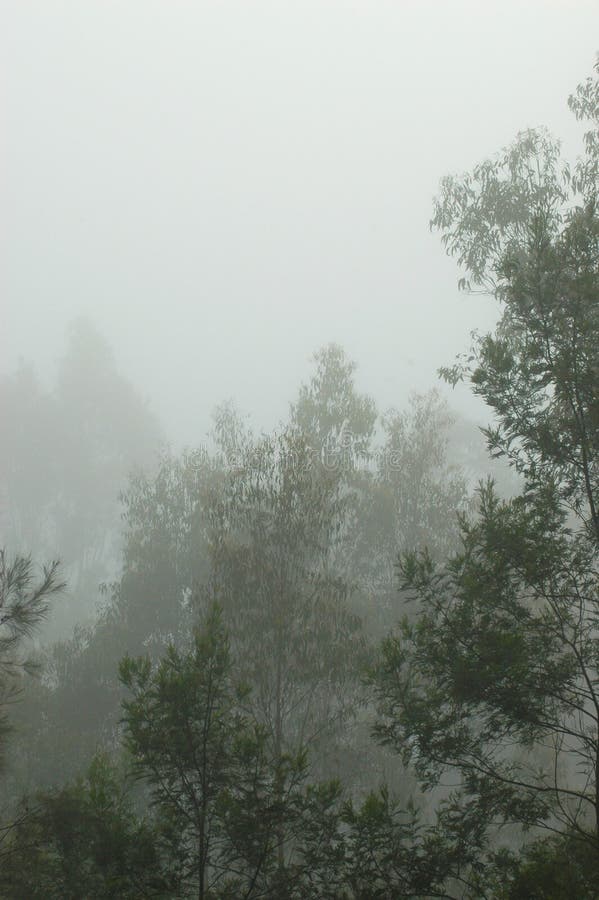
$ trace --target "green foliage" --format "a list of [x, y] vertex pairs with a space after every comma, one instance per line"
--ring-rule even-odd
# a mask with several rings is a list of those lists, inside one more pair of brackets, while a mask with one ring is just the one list
[[346, 609], [349, 587], [331, 564], [341, 536], [347, 504], [338, 473], [323, 466], [303, 435], [287, 430], [278, 435], [250, 443], [238, 457], [236, 466], [226, 469], [222, 480], [214, 482], [206, 495], [202, 513], [207, 522], [208, 548], [211, 570], [203, 599], [219, 598], [245, 678], [253, 688], [252, 705], [257, 717], [264, 724], [276, 756], [313, 743], [325, 732], [332, 732], [347, 712], [348, 692], [355, 681], [355, 656], [361, 649], [358, 620]]
[[21, 900], [25, 897], [37, 900], [78, 900], [82, 897], [97, 900], [109, 898], [173, 897], [177, 882], [163, 874], [161, 835], [150, 823], [138, 817], [118, 775], [105, 757], [99, 756], [92, 762], [87, 777], [56, 792], [40, 794], [22, 807], [19, 817], [7, 832], [5, 841], [0, 846], [0, 891], [5, 900]]
[[180, 652], [172, 645], [156, 668], [148, 658], [122, 660], [120, 677], [133, 696], [123, 704], [126, 743], [133, 760], [134, 772], [150, 786], [152, 803], [177, 839], [183, 883], [199, 897], [260, 897], [283, 865], [280, 852], [288, 836], [288, 827], [296, 815], [297, 790], [306, 773], [304, 756], [273, 758], [268, 752], [265, 732], [244, 711], [248, 696], [247, 689], [235, 682], [227, 635], [218, 608], [213, 607], [201, 629], [196, 630], [190, 651]]
[[578, 86], [574, 94], [569, 97], [568, 105], [578, 120], [590, 124], [590, 128], [584, 135], [585, 155], [579, 160], [575, 174], [574, 185], [578, 190], [596, 195], [599, 182], [599, 79], [597, 75], [599, 71], [599, 60], [595, 63], [594, 70], [595, 74], [589, 77]]
[[[215, 413], [214, 448], [163, 455], [153, 475], [137, 471], [123, 495], [125, 534], [122, 578], [105, 592], [103, 609], [93, 627], [78, 629], [72, 641], [54, 647], [47, 655], [47, 683], [29, 691], [29, 705], [22, 726], [32, 736], [28, 752], [14, 761], [23, 783], [41, 776], [41, 784], [56, 783], [78, 770], [96, 746], [111, 746], [117, 726], [120, 698], [116, 669], [123, 655], [146, 653], [159, 660], [169, 642], [183, 648], [198, 614], [216, 599], [222, 605], [236, 658], [242, 661], [246, 681], [253, 686], [251, 704], [273, 744], [287, 752], [310, 742], [312, 760], [322, 773], [338, 772], [339, 758], [346, 774], [367, 781], [371, 774], [363, 769], [367, 738], [364, 725], [363, 747], [356, 752], [355, 739], [338, 741], [348, 714], [359, 707], [357, 670], [363, 649], [360, 621], [367, 620], [370, 635], [384, 633], [400, 605], [395, 588], [394, 558], [398, 548], [412, 547], [427, 539], [440, 555], [455, 543], [454, 508], [465, 503], [465, 486], [458, 473], [447, 467], [445, 443], [451, 417], [435, 394], [414, 398], [408, 411], [390, 413], [383, 422], [384, 445], [375, 451], [371, 402], [356, 390], [353, 365], [338, 348], [325, 348], [318, 356], [317, 371], [301, 392], [289, 426], [268, 437], [256, 438], [232, 407], [225, 405]], [[319, 452], [315, 422], [325, 442]], [[359, 436], [360, 450], [349, 439], [354, 432]]]
[[40, 580], [36, 581], [35, 571], [31, 558], [18, 555], [11, 560], [7, 556], [5, 549], [0, 549], [0, 737], [4, 737], [8, 730], [6, 706], [19, 691], [22, 673], [32, 670], [34, 664], [23, 655], [23, 645], [32, 635], [48, 613], [50, 600], [66, 587], [60, 578], [58, 561], [44, 567]]
[[511, 858], [505, 868], [505, 883], [493, 896], [498, 900], [572, 900], [594, 900], [597, 896], [597, 886], [599, 878], [599, 859], [597, 848], [580, 839], [576, 832], [572, 831], [565, 834], [536, 841], [526, 847], [519, 858]]
[[319, 455], [323, 454], [330, 465], [338, 452], [344, 452], [346, 464], [350, 454], [357, 459], [369, 458], [377, 415], [374, 401], [369, 396], [360, 394], [355, 390], [354, 377], [356, 364], [347, 358], [342, 348], [336, 344], [330, 344], [315, 354], [316, 371], [309, 382], [301, 387], [297, 402], [291, 406], [291, 425], [299, 430], [308, 440]]
[[[477, 868], [480, 859], [482, 866], [497, 868], [495, 860], [481, 852], [477, 819], [462, 809], [457, 820], [458, 825], [451, 830], [447, 828], [447, 821], [429, 825], [411, 801], [402, 806], [384, 786], [367, 794], [360, 802], [344, 799], [338, 786], [332, 783], [312, 787], [308, 791], [301, 836], [297, 849], [297, 862], [293, 875], [292, 898], [314, 897], [326, 900], [392, 900], [396, 898], [461, 897], [470, 888], [475, 896], [481, 882]], [[457, 813], [456, 808], [447, 803], [444, 812], [445, 820]]]
[[386, 548], [388, 559], [395, 558], [399, 549], [404, 553], [425, 544], [437, 555], [444, 556], [454, 547], [457, 535], [455, 513], [468, 506], [468, 494], [463, 473], [455, 466], [449, 465], [447, 457], [448, 433], [453, 421], [446, 404], [436, 390], [423, 395], [413, 395], [405, 412], [390, 411], [382, 419], [385, 442], [379, 457], [377, 480], [390, 500], [393, 540]]
[[[491, 483], [480, 485], [477, 516], [460, 518], [461, 547], [441, 565], [425, 550], [404, 555], [400, 564], [402, 589], [411, 593], [417, 610], [384, 644], [372, 680], [379, 705], [378, 737], [412, 763], [428, 790], [449, 779], [460, 787], [438, 810], [438, 825], [449, 842], [467, 820], [474, 824], [465, 841], [478, 848], [480, 862], [506, 826], [522, 840], [521, 829], [542, 828], [575, 836], [581, 854], [596, 859], [599, 816], [599, 601], [598, 591], [599, 531], [599, 421], [596, 408], [599, 394], [599, 221], [596, 201], [597, 141], [591, 133], [573, 176], [560, 159], [558, 145], [543, 132], [526, 132], [496, 160], [479, 165], [471, 175], [444, 181], [433, 219], [447, 249], [467, 271], [463, 284], [488, 290], [501, 302], [502, 316], [496, 333], [477, 337], [468, 356], [446, 374], [450, 381], [464, 378], [492, 409], [495, 422], [485, 431], [491, 455], [505, 457], [523, 478], [522, 495], [502, 502]], [[565, 881], [546, 887], [560, 854], [559, 843], [539, 845], [523, 858], [513, 896], [565, 896]], [[576, 114], [596, 121], [598, 80], [596, 76], [579, 89], [571, 103]], [[499, 854], [488, 872], [510, 865], [508, 856]], [[581, 895], [588, 896], [581, 880], [572, 875]], [[530, 879], [537, 877], [544, 884], [534, 893]], [[477, 889], [488, 893], [491, 876]], [[469, 867], [476, 875], [475, 857]]]
[[[480, 520], [462, 523], [462, 550], [443, 567], [435, 566], [426, 554], [408, 556], [402, 560], [403, 585], [419, 599], [419, 615], [414, 623], [405, 622], [400, 633], [384, 642], [382, 660], [374, 677], [383, 715], [378, 727], [379, 737], [401, 749], [430, 787], [449, 766], [460, 768], [467, 791], [493, 803], [493, 815], [500, 821], [538, 824], [553, 816], [567, 824], [571, 816], [594, 814], [594, 758], [596, 713], [592, 703], [599, 646], [594, 608], [585, 609], [585, 597], [592, 601], [596, 583], [587, 546], [575, 541], [562, 526], [557, 497], [535, 495], [501, 503], [490, 485], [481, 490]], [[571, 782], [575, 767], [582, 783]], [[519, 745], [517, 756], [507, 749]]]

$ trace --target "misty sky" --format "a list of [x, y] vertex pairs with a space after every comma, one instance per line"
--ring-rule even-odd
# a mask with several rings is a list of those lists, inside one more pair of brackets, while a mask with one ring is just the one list
[[564, 140], [566, 152], [575, 153], [580, 128], [566, 108], [567, 95], [590, 73], [599, 45], [599, 2], [496, 2], [346, 2], [107, 0], [15, 0], [1, 3], [2, 109], [2, 369], [13, 369], [20, 355], [35, 362], [45, 377], [64, 350], [66, 323], [82, 314], [90, 317], [111, 343], [121, 369], [150, 401], [173, 441], [191, 443], [203, 439], [214, 404], [233, 396], [260, 427], [271, 427], [284, 413], [318, 346], [335, 339], [360, 363], [360, 383], [383, 406], [403, 403], [409, 391], [435, 385], [437, 368], [467, 346], [469, 330], [494, 322], [493, 302], [457, 294], [457, 270], [428, 229], [432, 200], [442, 174], [465, 170], [510, 141], [519, 129], [544, 124]]

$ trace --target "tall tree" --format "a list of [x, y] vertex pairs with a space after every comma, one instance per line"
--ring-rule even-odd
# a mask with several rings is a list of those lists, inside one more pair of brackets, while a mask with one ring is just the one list
[[119, 373], [110, 347], [89, 322], [81, 319], [71, 324], [64, 356], [59, 362], [55, 385], [42, 386], [31, 367], [24, 365], [0, 382], [0, 405], [6, 428], [0, 452], [0, 488], [3, 496], [2, 541], [22, 552], [46, 557], [61, 556], [76, 603], [66, 604], [50, 625], [53, 638], [68, 630], [74, 623], [90, 617], [98, 597], [98, 584], [115, 576], [121, 550], [119, 494], [133, 469], [152, 466], [162, 438], [157, 421], [127, 379]]
[[190, 649], [182, 652], [171, 645], [158, 666], [153, 667], [149, 658], [125, 659], [121, 665], [121, 679], [132, 695], [124, 701], [126, 741], [138, 775], [149, 782], [153, 801], [176, 838], [175, 852], [180, 856], [184, 887], [198, 898], [284, 896], [270, 890], [279, 842], [285, 839], [286, 806], [293, 807], [292, 798], [304, 777], [303, 757], [274, 759], [268, 751], [264, 730], [244, 711], [249, 692], [237, 681], [227, 635], [219, 609], [213, 606], [201, 627], [196, 629]]
[[329, 563], [343, 522], [344, 498], [338, 473], [323, 465], [304, 436], [291, 429], [246, 445], [220, 480], [211, 484], [201, 509], [206, 517], [211, 573], [206, 593], [219, 599], [231, 628], [231, 635], [253, 689], [257, 712], [268, 730], [276, 756], [312, 743], [341, 720], [347, 711], [347, 688], [353, 680], [353, 661], [360, 644], [358, 620], [347, 611], [348, 585]]
[[376, 616], [371, 613], [371, 623], [379, 635], [395, 622], [404, 600], [398, 594], [396, 584], [396, 562], [398, 555], [426, 543], [435, 557], [442, 557], [455, 547], [457, 536], [456, 511], [468, 509], [469, 494], [464, 476], [459, 468], [449, 463], [447, 449], [449, 430], [453, 421], [446, 404], [435, 390], [424, 395], [412, 395], [408, 408], [402, 411], [392, 410], [381, 418], [383, 443], [376, 456], [376, 466], [370, 488], [362, 505], [359, 523], [364, 574], [368, 592], [377, 599]]
[[301, 386], [297, 400], [291, 407], [291, 424], [308, 438], [316, 452], [329, 457], [329, 465], [335, 461], [335, 454], [344, 453], [346, 463], [352, 459], [366, 460], [370, 454], [377, 416], [375, 403], [369, 396], [361, 394], [356, 390], [355, 379], [356, 363], [347, 357], [343, 349], [338, 344], [328, 344], [314, 355], [316, 370], [307, 384]]
[[466, 810], [476, 809], [483, 831], [493, 823], [561, 831], [596, 855], [599, 826], [599, 419], [597, 401], [599, 394], [599, 232], [596, 134], [599, 123], [599, 79], [596, 75], [581, 86], [571, 103], [575, 112], [592, 120], [584, 155], [573, 172], [560, 160], [558, 146], [543, 132], [526, 132], [496, 160], [482, 164], [464, 178], [444, 180], [433, 220], [448, 250], [467, 271], [461, 284], [494, 293], [503, 312], [496, 333], [478, 337], [469, 355], [444, 373], [452, 380], [465, 378], [494, 411], [494, 423], [486, 432], [490, 453], [504, 456], [523, 477], [524, 493], [508, 502], [499, 500], [492, 484], [481, 486], [478, 518], [461, 520], [461, 549], [441, 566], [425, 552], [408, 554], [401, 562], [402, 584], [417, 600], [418, 616], [386, 641], [375, 682], [380, 705], [379, 735], [413, 761], [424, 785], [435, 785], [444, 772], [453, 772], [461, 786], [455, 800]]

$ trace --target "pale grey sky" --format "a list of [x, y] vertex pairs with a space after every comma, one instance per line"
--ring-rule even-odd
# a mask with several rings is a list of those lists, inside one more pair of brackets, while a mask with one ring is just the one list
[[567, 152], [575, 152], [580, 129], [565, 106], [568, 94], [590, 73], [599, 45], [599, 4], [582, 0], [387, 2], [152, 0], [15, 0], [1, 3], [2, 113], [2, 280], [5, 371], [21, 356], [34, 360], [45, 375], [63, 351], [67, 321], [82, 314], [89, 316], [113, 346], [120, 367], [152, 403], [174, 441], [192, 443], [203, 438], [212, 406], [231, 396], [264, 428], [279, 420], [308, 368], [310, 355], [326, 341], [339, 341], [360, 364], [360, 383], [384, 406], [403, 403], [409, 391], [433, 386], [437, 368], [467, 346], [469, 330], [493, 322], [493, 302], [457, 294], [458, 272], [428, 228], [432, 198], [444, 173], [465, 170], [510, 141], [518, 130], [542, 124], [563, 138]]

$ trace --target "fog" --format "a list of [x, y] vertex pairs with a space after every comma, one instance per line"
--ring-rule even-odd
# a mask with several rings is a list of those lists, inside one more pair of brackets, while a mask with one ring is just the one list
[[[120, 369], [146, 398], [175, 446], [203, 441], [214, 405], [232, 396], [261, 429], [279, 422], [309, 369], [311, 355], [324, 344], [336, 340], [359, 365], [358, 381], [384, 407], [403, 404], [410, 391], [435, 385], [437, 368], [466, 348], [470, 330], [491, 326], [497, 314], [494, 300], [457, 293], [458, 272], [428, 228], [433, 196], [444, 173], [464, 171], [511, 141], [517, 131], [543, 124], [563, 140], [567, 152], [578, 145], [580, 130], [566, 107], [566, 97], [589, 72], [597, 46], [599, 15], [595, 2], [256, 2], [38, 2], [2, 3], [3, 130], [2, 205], [3, 372], [25, 358], [48, 380], [64, 350], [66, 325], [81, 314], [89, 318], [112, 346]], [[485, 414], [464, 391], [451, 401], [477, 417]]]
[[1, 130], [0, 583], [0, 899], [393, 900], [404, 898], [597, 900], [599, 791], [599, 5], [595, 2], [452, 2], [197, 0], [0, 0]]

